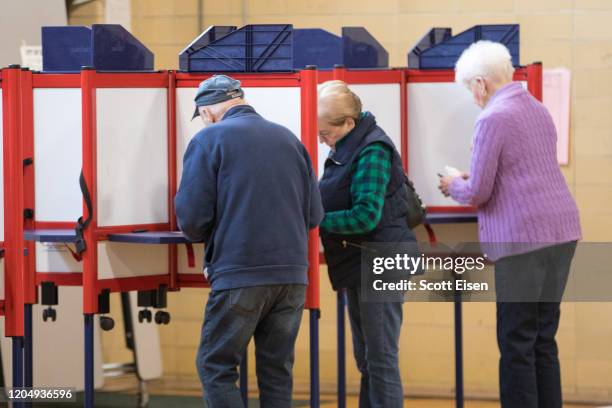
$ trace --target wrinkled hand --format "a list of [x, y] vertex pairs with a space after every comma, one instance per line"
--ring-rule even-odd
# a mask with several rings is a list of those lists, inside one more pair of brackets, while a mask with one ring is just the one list
[[454, 179], [456, 177], [447, 176], [445, 176], [440, 178], [440, 184], [438, 187], [439, 189], [445, 197], [449, 197], [450, 194], [449, 189], [450, 185]]

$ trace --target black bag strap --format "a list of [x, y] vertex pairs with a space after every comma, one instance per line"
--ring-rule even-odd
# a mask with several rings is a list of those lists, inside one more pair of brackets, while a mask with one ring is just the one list
[[86, 181], [83, 174], [83, 171], [81, 170], [79, 181], [80, 189], [87, 208], [87, 218], [83, 220], [83, 216], [79, 217], [77, 221], [77, 225], [75, 227], [76, 239], [75, 243], [76, 249], [76, 254], [80, 256], [87, 248], [86, 242], [83, 236], [83, 232], [89, 225], [91, 221], [93, 213], [93, 209], [91, 197]]
[[417, 226], [425, 223], [426, 219], [427, 210], [415, 188], [414, 184], [408, 177], [404, 171], [405, 181], [405, 185], [407, 189], [408, 199], [407, 207], [408, 211], [407, 213], [406, 220], [410, 229], [414, 229]]

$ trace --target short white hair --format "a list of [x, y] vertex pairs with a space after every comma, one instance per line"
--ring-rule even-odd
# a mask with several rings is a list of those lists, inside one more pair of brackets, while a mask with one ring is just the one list
[[507, 47], [500, 43], [491, 41], [481, 40], [471, 45], [463, 51], [455, 66], [455, 81], [469, 87], [470, 82], [477, 76], [481, 76], [494, 81], [511, 81], [514, 72], [514, 68], [512, 64], [512, 58]]
[[214, 104], [206, 106], [214, 116], [222, 116], [230, 108], [234, 106], [244, 104], [248, 104], [248, 102], [242, 97], [231, 99]]

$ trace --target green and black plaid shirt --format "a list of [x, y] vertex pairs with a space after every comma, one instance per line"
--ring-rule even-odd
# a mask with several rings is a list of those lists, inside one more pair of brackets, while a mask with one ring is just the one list
[[327, 212], [319, 227], [327, 232], [347, 235], [368, 233], [378, 225], [382, 216], [385, 194], [390, 178], [391, 171], [392, 153], [385, 144], [377, 142], [368, 146], [360, 153], [351, 170], [352, 178], [350, 189], [353, 205], [351, 209]]

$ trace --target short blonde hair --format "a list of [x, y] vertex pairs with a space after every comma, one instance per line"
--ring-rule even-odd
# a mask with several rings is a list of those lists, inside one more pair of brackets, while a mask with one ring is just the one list
[[348, 118], [358, 119], [362, 109], [362, 104], [360, 99], [355, 93], [351, 91], [346, 83], [340, 80], [334, 80], [325, 82], [320, 86], [318, 94], [318, 116], [330, 124], [336, 126], [342, 125]]
[[480, 76], [487, 78], [494, 81], [511, 81], [514, 71], [511, 54], [507, 48], [502, 44], [485, 40], [481, 40], [471, 45], [462, 53], [455, 66], [455, 81], [464, 85], [468, 86], [475, 77]]

